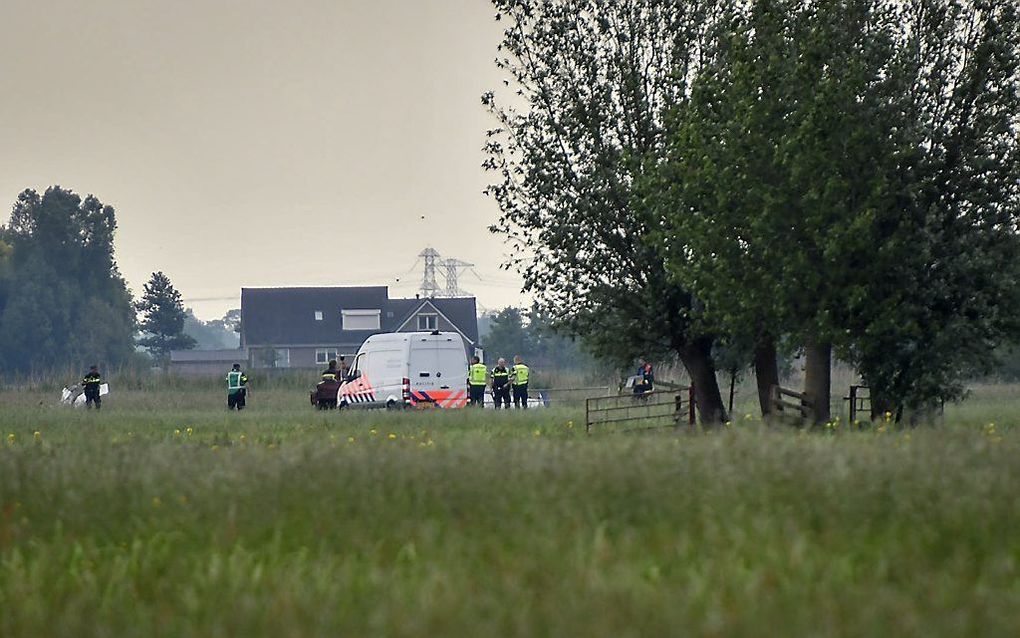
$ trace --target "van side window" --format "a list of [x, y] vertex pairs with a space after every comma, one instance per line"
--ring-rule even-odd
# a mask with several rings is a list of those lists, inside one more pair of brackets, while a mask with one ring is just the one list
[[349, 379], [357, 379], [362, 375], [361, 371], [364, 367], [366, 358], [364, 353], [357, 356], [352, 364], [348, 374]]

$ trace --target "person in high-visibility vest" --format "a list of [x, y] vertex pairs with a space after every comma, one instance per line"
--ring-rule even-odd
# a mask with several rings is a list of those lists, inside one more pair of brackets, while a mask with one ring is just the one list
[[528, 386], [530, 369], [523, 361], [522, 356], [516, 355], [514, 358], [514, 364], [510, 370], [510, 379], [511, 383], [515, 409], [528, 409]]
[[509, 371], [506, 366], [507, 361], [503, 358], [499, 358], [496, 365], [491, 372], [491, 385], [495, 409], [499, 409], [504, 406], [509, 410], [511, 403], [511, 398], [509, 378]]
[[226, 378], [228, 395], [228, 410], [234, 410], [235, 409], [239, 411], [245, 408], [246, 401], [248, 377], [242, 372], [240, 364], [235, 363]]
[[487, 368], [481, 363], [478, 355], [471, 358], [471, 364], [468, 371], [468, 386], [469, 398], [471, 405], [478, 407], [484, 407], [484, 399], [488, 373]]

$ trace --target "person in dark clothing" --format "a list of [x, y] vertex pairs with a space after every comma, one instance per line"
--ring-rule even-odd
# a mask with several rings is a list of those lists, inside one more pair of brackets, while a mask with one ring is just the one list
[[330, 360], [328, 364], [328, 368], [322, 373], [320, 381], [312, 393], [312, 403], [317, 406], [320, 410], [335, 409], [337, 406], [337, 394], [341, 384], [344, 380], [342, 373], [337, 367], [337, 360]]
[[341, 380], [341, 374], [337, 367], [337, 360], [330, 360], [328, 363], [328, 368], [322, 374], [322, 381], [330, 381]]
[[634, 395], [643, 395], [652, 392], [654, 388], [654, 374], [652, 365], [643, 359], [639, 359], [638, 364], [638, 368], [636, 376], [638, 378], [634, 385]]
[[494, 401], [495, 409], [499, 409], [503, 407], [510, 410], [511, 398], [511, 391], [509, 379], [509, 371], [504, 358], [499, 358], [496, 365], [491, 372], [491, 382]]
[[100, 387], [102, 379], [97, 366], [93, 365], [90, 368], [88, 373], [82, 378], [82, 386], [86, 400], [86, 407], [91, 409], [94, 405], [97, 410], [101, 409], [101, 404]]

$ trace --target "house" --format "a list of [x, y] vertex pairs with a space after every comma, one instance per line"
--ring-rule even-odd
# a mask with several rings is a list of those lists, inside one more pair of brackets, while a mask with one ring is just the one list
[[241, 288], [241, 346], [248, 354], [249, 366], [253, 368], [309, 368], [321, 366], [343, 354], [349, 362], [368, 336], [385, 332], [447, 331], [460, 333], [467, 353], [472, 354], [478, 345], [478, 328], [475, 298], [390, 299], [387, 286], [370, 287], [317, 287]]

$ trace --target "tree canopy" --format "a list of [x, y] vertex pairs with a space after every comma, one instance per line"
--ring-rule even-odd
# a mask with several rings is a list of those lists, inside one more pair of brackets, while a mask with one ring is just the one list
[[871, 388], [877, 410], [901, 409], [961, 396], [962, 380], [991, 366], [994, 346], [1016, 330], [1017, 288], [1017, 76], [1017, 19], [1015, 7], [1006, 3], [889, 2], [884, 0], [763, 0], [735, 13], [716, 43], [688, 101], [676, 109], [671, 125], [671, 153], [654, 193], [667, 192], [666, 207], [682, 200], [685, 208], [664, 210], [674, 224], [665, 238], [684, 257], [671, 263], [675, 277], [706, 302], [702, 319], [729, 336], [758, 338], [776, 328], [802, 343], [825, 344], [856, 365]]
[[654, 238], [665, 222], [661, 214], [645, 206], [633, 187], [648, 168], [666, 158], [665, 115], [686, 93], [715, 3], [632, 0], [626, 2], [494, 0], [498, 19], [506, 24], [496, 64], [507, 73], [511, 95], [486, 94], [482, 99], [499, 123], [488, 135], [486, 168], [496, 176], [487, 191], [503, 212], [492, 230], [508, 238], [513, 251], [512, 265], [523, 275], [525, 290], [533, 293], [542, 311], [559, 327], [584, 337], [596, 354], [620, 363], [642, 356], [656, 358], [679, 357], [694, 379], [703, 421], [718, 422], [726, 419], [712, 361], [713, 334], [694, 331], [691, 320], [694, 301], [688, 291], [668, 276], [666, 247]]
[[758, 377], [776, 378], [776, 343], [791, 343], [807, 352], [807, 389], [822, 420], [828, 416], [831, 353], [855, 365], [872, 389], [876, 410], [917, 408], [961, 396], [963, 380], [992, 366], [996, 346], [1018, 333], [1018, 240], [1020, 31], [1015, 3], [1004, 0], [764, 0], [754, 2], [526, 0], [494, 0], [499, 19], [508, 23], [497, 61], [515, 94], [483, 97], [499, 124], [489, 135], [487, 168], [500, 177], [489, 189], [503, 213], [494, 230], [511, 241], [526, 286], [559, 324], [582, 336], [605, 356], [676, 351], [702, 390], [698, 396], [704, 422], [723, 415], [715, 401], [713, 348], [723, 345], [728, 353], [753, 353]]
[[114, 260], [115, 210], [91, 195], [83, 199], [73, 192], [54, 185], [41, 196], [34, 190], [26, 190], [18, 196], [8, 225], [0, 228], [0, 358], [7, 372], [24, 372], [70, 366], [79, 367], [88, 363], [119, 364], [132, 357], [135, 324], [130, 294]]
[[593, 367], [593, 360], [589, 353], [583, 350], [580, 343], [557, 332], [537, 307], [526, 310], [513, 307], [507, 307], [489, 316], [489, 328], [487, 334], [482, 336], [488, 363], [494, 364], [498, 357], [504, 357], [509, 361], [514, 355], [522, 355], [528, 362], [561, 369], [584, 369]]

